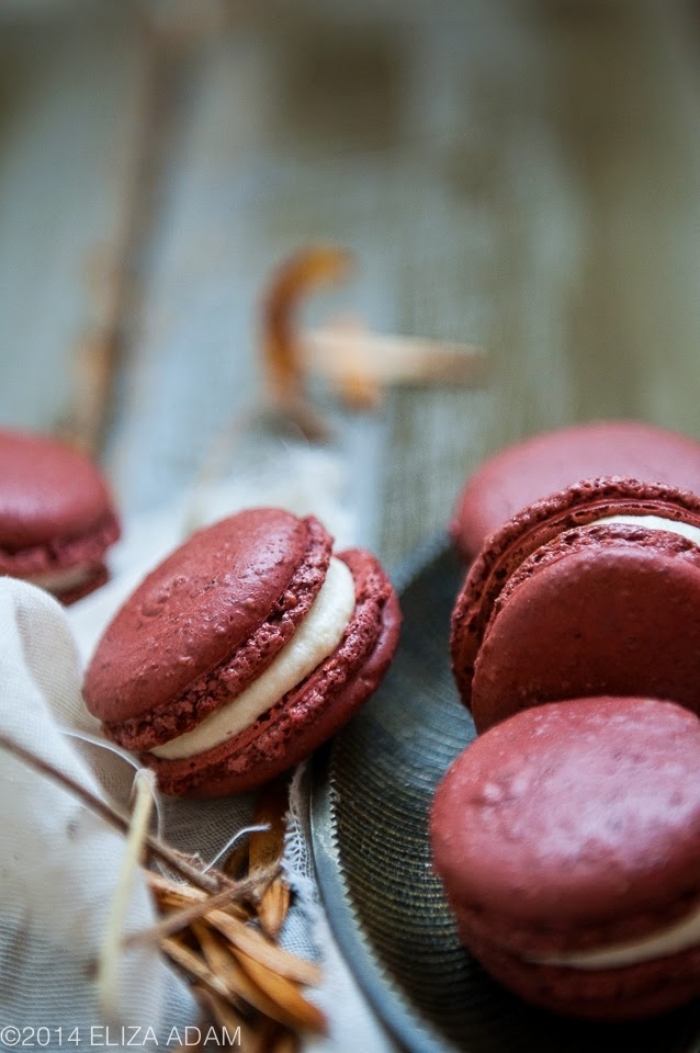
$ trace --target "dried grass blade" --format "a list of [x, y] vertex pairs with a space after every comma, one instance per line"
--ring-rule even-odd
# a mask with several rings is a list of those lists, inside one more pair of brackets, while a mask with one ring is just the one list
[[280, 975], [305, 985], [318, 986], [323, 978], [320, 968], [312, 963], [291, 954], [272, 943], [249, 926], [219, 910], [214, 910], [207, 916], [209, 923], [226, 937], [234, 946]]
[[298, 342], [295, 335], [295, 320], [296, 310], [306, 296], [317, 286], [344, 278], [350, 270], [351, 258], [347, 252], [335, 246], [311, 245], [284, 261], [273, 276], [264, 297], [262, 327], [262, 349], [270, 401], [285, 416], [296, 423], [306, 437], [313, 441], [327, 437], [328, 428], [325, 422], [314, 409], [305, 390], [305, 379]]
[[327, 1024], [324, 1014], [314, 1005], [303, 997], [297, 985], [238, 949], [233, 952], [250, 977], [259, 987], [266, 994], [287, 1014], [288, 1019], [282, 1022], [287, 1023], [292, 1021], [297, 1025], [317, 1032], [326, 1033]]
[[279, 1023], [294, 1028], [309, 1027], [309, 1015], [304, 1006], [299, 1014], [273, 998], [256, 983], [234, 955], [228, 944], [222, 942], [221, 937], [207, 929], [205, 925], [199, 924], [195, 931], [205, 958], [213, 972], [224, 980], [232, 993], [266, 1016]]
[[161, 940], [161, 950], [176, 964], [191, 976], [205, 984], [215, 994], [228, 1001], [229, 993], [226, 984], [217, 976], [213, 972], [200, 956], [185, 946], [175, 938], [171, 937]]

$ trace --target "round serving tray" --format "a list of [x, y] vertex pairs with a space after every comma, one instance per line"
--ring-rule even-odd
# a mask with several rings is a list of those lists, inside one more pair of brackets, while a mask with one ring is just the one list
[[420, 551], [399, 579], [404, 623], [399, 651], [385, 682], [367, 706], [314, 762], [311, 820], [314, 855], [320, 888], [333, 931], [353, 972], [375, 1010], [405, 1048], [413, 1053], [643, 1053], [689, 1053], [700, 1050], [700, 1003], [678, 1012], [643, 1023], [605, 1025], [565, 1019], [529, 1007], [490, 980], [460, 944], [440, 887], [431, 870], [426, 820], [434, 789], [452, 760], [475, 734], [471, 719], [457, 698], [449, 667], [448, 643], [450, 614], [463, 573], [443, 538]]

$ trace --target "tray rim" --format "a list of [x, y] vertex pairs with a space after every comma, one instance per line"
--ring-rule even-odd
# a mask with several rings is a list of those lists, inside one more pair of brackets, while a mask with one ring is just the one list
[[[334, 816], [335, 797], [331, 771], [334, 743], [330, 744], [314, 756], [311, 767], [311, 792], [309, 796], [309, 820], [313, 861], [320, 893], [332, 930], [347, 964], [369, 1003], [382, 1022], [409, 1053], [456, 1053], [456, 1047], [445, 1039], [413, 1006], [406, 994], [385, 969], [373, 951], [370, 937], [363, 927], [350, 895], [340, 856], [340, 848]], [[449, 537], [443, 530], [427, 539], [410, 554], [392, 577], [399, 596], [431, 562], [436, 561], [452, 547]]]

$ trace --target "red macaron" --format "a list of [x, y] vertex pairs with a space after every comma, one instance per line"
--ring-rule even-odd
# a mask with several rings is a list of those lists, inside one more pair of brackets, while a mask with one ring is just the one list
[[700, 754], [700, 722], [695, 715], [671, 703], [648, 699], [599, 697], [547, 705], [520, 713], [475, 740], [453, 764], [437, 789], [431, 813], [430, 832], [434, 867], [442, 882], [463, 942], [493, 976], [529, 1002], [561, 1013], [611, 1020], [645, 1016], [669, 1010], [700, 995], [700, 781], [697, 777], [697, 759]]
[[119, 524], [107, 486], [98, 468], [85, 456], [69, 446], [44, 436], [0, 428], [0, 574], [17, 577], [45, 588], [65, 603], [73, 602], [95, 589], [107, 579], [105, 556], [107, 549], [120, 536]]
[[478, 553], [486, 538], [517, 513], [539, 499], [560, 491], [577, 481], [606, 476], [625, 476], [651, 483], [662, 483], [700, 493], [700, 443], [686, 436], [651, 425], [632, 421], [606, 421], [573, 426], [540, 434], [508, 447], [486, 461], [467, 482], [458, 500], [450, 527], [450, 534], [460, 555], [467, 563]]
[[110, 623], [87, 670], [83, 692], [88, 709], [101, 720], [108, 737], [137, 753], [156, 771], [161, 790], [172, 795], [219, 796], [257, 787], [302, 760], [338, 730], [376, 688], [389, 665], [398, 640], [400, 614], [396, 595], [383, 569], [372, 555], [358, 548], [332, 556], [332, 538], [314, 517], [299, 518], [281, 509], [250, 509], [197, 532], [147, 577]]
[[483, 731], [521, 709], [545, 702], [600, 694], [649, 696], [673, 700], [698, 711], [700, 700], [700, 498], [687, 492], [631, 480], [609, 479], [577, 484], [522, 511], [492, 536], [471, 568], [452, 615], [451, 662], [461, 697], [471, 709], [477, 729]]

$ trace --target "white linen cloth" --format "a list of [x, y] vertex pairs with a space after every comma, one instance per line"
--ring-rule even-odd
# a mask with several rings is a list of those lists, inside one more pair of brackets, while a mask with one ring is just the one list
[[[293, 452], [268, 475], [257, 473], [254, 486], [245, 480], [200, 491], [196, 499], [132, 525], [115, 555], [115, 580], [66, 612], [42, 590], [8, 579], [0, 579], [0, 730], [35, 750], [94, 790], [126, 802], [133, 779], [133, 767], [116, 754], [67, 735], [66, 728], [101, 739], [99, 725], [85, 710], [80, 693], [80, 668], [88, 659], [106, 624], [143, 575], [180, 541], [190, 529], [250, 505], [279, 505], [301, 514], [318, 513], [342, 546], [352, 543], [352, 519], [337, 495], [343, 480], [334, 459], [314, 451]], [[63, 790], [3, 752], [0, 763], [0, 1049], [11, 1046], [17, 1030], [45, 1027], [43, 1049], [65, 1049], [67, 1033], [78, 1034], [81, 1046], [105, 1045], [104, 1020], [96, 1003], [93, 969], [123, 852], [123, 839]], [[337, 949], [319, 904], [305, 822], [307, 802], [301, 779], [294, 780], [286, 857], [287, 872], [297, 897], [283, 932], [283, 944], [296, 953], [317, 958], [324, 966], [324, 987], [310, 994], [326, 1011], [331, 1026], [328, 1038], [309, 1037], [304, 1047], [309, 1053], [384, 1053], [395, 1048], [366, 1004]], [[122, 958], [118, 1018], [108, 1022], [114, 1027], [140, 1025], [144, 1048], [172, 1048], [187, 1026], [198, 1023], [197, 1010], [186, 987], [167, 970], [153, 950], [142, 945]], [[160, 798], [158, 811], [162, 835], [172, 844], [213, 863], [235, 834], [250, 823], [254, 797], [250, 794], [207, 803]], [[152, 922], [152, 909], [143, 880], [137, 881], [126, 930], [142, 928]]]

